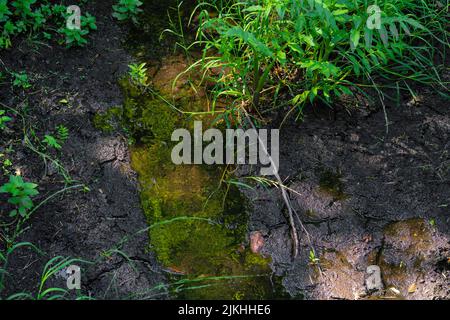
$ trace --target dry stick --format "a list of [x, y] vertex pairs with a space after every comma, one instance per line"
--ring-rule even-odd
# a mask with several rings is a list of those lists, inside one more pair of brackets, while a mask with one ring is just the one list
[[[271, 162], [271, 166], [275, 169], [274, 174], [277, 180], [281, 190], [284, 201], [288, 210], [289, 216], [289, 221], [291, 229], [293, 240], [293, 247], [294, 259], [298, 254], [299, 241], [298, 238], [297, 231], [294, 219], [294, 214], [307, 238], [308, 244], [316, 257], [316, 253], [314, 247], [312, 243], [311, 237], [308, 231], [304, 225], [297, 212], [293, 209], [288, 195], [285, 187], [278, 173], [278, 170], [275, 166], [275, 164], [266, 147], [258, 134], [258, 139], [263, 150], [266, 154]], [[256, 129], [247, 112], [244, 107], [242, 109], [246, 118], [254, 130]], [[321, 267], [319, 263], [317, 265], [321, 277], [323, 277], [323, 272]]]
[[[317, 256], [316, 252], [312, 243], [311, 237], [309, 233], [304, 225], [297, 212], [296, 212], [294, 208], [293, 211], [303, 231], [306, 235], [310, 248], [310, 250], [312, 250], [314, 254], [314, 257], [318, 257]], [[317, 262], [316, 262], [320, 276], [323, 277], [323, 272], [320, 263], [320, 261], [319, 261]]]
[[[289, 218], [289, 222], [291, 229], [291, 233], [293, 241], [293, 255], [295, 259], [298, 254], [299, 241], [298, 238], [297, 231], [294, 219], [294, 212], [290, 203], [290, 201], [285, 188], [281, 187], [282, 196], [288, 210]], [[276, 168], [275, 164], [266, 147], [260, 137], [258, 135], [258, 139], [263, 150], [269, 158], [271, 166], [272, 166], [274, 174], [280, 186], [284, 185], [278, 173], [278, 169]], [[243, 107], [243, 111], [248, 121], [254, 130], [256, 129], [247, 112]], [[300, 222], [302, 225], [301, 221]]]

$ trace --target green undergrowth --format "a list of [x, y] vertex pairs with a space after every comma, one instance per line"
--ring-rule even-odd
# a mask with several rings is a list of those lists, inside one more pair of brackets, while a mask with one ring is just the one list
[[87, 43], [86, 37], [91, 30], [96, 30], [96, 19], [87, 12], [81, 15], [81, 30], [67, 28], [66, 21], [70, 15], [67, 11], [67, 7], [61, 4], [56, 4], [49, 1], [23, 0], [10, 1], [6, 0], [0, 0], [0, 48], [9, 48], [13, 46], [15, 37], [25, 34], [31, 39], [45, 42], [54, 38], [61, 44], [66, 43], [67, 46], [77, 45], [82, 46]]
[[[97, 30], [96, 18], [84, 9], [87, 1], [83, 0], [73, 1], [72, 5], [77, 5], [80, 9], [80, 28], [75, 28], [67, 26], [67, 21], [76, 21], [73, 19], [75, 11], [69, 10], [69, 6], [64, 5], [60, 2], [45, 0], [41, 1], [33, 0], [0, 0], [0, 49], [7, 49], [12, 47], [17, 36], [24, 35], [36, 43], [44, 43], [54, 39], [60, 44], [69, 47], [77, 46], [81, 47], [86, 45], [88, 41], [87, 37], [91, 31]], [[135, 0], [118, 0], [112, 7], [112, 16], [119, 21], [131, 21], [136, 25], [138, 22], [138, 16], [142, 10], [140, 8], [142, 2]]]
[[391, 88], [401, 92], [411, 93], [411, 83], [432, 87], [442, 94], [448, 94], [448, 84], [440, 76], [445, 69], [443, 61], [449, 48], [448, 33], [448, 1], [400, 0], [369, 1], [365, 0], [267, 0], [251, 1], [217, 0], [201, 2], [191, 16], [192, 25], [197, 26], [197, 40], [189, 47], [196, 52], [200, 47], [204, 55], [189, 68], [202, 68], [205, 83], [213, 83], [212, 94], [215, 101], [227, 97], [232, 100], [225, 114], [238, 113], [240, 108], [253, 109], [265, 106], [276, 108], [288, 107], [288, 112], [293, 110], [302, 111], [305, 105], [319, 102], [332, 106], [341, 96], [366, 95], [366, 87], [375, 88], [382, 97], [381, 88]]

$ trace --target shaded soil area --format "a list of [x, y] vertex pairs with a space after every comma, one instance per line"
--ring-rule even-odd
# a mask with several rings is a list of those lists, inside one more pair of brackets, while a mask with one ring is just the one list
[[308, 231], [320, 263], [313, 263], [309, 257], [310, 247], [306, 234], [299, 229], [301, 246], [299, 256], [293, 261], [289, 228], [286, 224], [285, 210], [279, 190], [260, 188], [246, 192], [254, 204], [251, 229], [261, 231], [265, 238], [264, 252], [272, 256], [274, 272], [284, 276], [284, 285], [290, 293], [314, 299], [351, 299], [368, 297], [365, 286], [366, 268], [370, 265], [380, 265], [384, 290], [373, 295], [384, 298], [429, 299], [448, 299], [450, 294], [449, 280], [450, 172], [450, 114], [448, 102], [423, 89], [419, 96], [422, 102], [408, 103], [388, 107], [389, 131], [387, 136], [382, 106], [361, 107], [348, 113], [344, 110], [321, 108], [307, 111], [303, 122], [290, 122], [282, 127], [280, 135], [280, 173], [289, 191], [294, 208]]
[[[121, 299], [133, 296], [158, 298], [165, 295], [165, 290], [155, 290], [154, 287], [164, 282], [165, 276], [158, 266], [152, 254], [146, 250], [149, 240], [146, 232], [139, 232], [148, 226], [140, 208], [136, 176], [130, 167], [127, 138], [119, 134], [103, 134], [93, 127], [92, 119], [95, 114], [121, 104], [123, 98], [116, 80], [127, 71], [127, 66], [133, 58], [122, 48], [127, 32], [119, 27], [111, 16], [111, 7], [114, 1], [95, 1], [84, 8], [97, 18], [98, 31], [91, 34], [87, 47], [79, 49], [66, 49], [56, 44], [38, 47], [25, 40], [16, 44], [14, 48], [1, 54], [2, 66], [15, 71], [27, 71], [33, 87], [25, 91], [12, 88], [9, 82], [0, 84], [0, 100], [4, 105], [22, 110], [28, 110], [26, 128], [32, 129], [41, 140], [44, 134], [51, 134], [57, 125], [65, 125], [71, 132], [60, 153], [52, 151], [51, 157], [59, 158], [73, 180], [86, 184], [90, 188], [90, 192], [72, 191], [53, 199], [39, 209], [29, 222], [30, 227], [19, 240], [32, 242], [47, 254], [42, 256], [26, 248], [17, 251], [11, 258], [4, 297], [17, 292], [27, 292], [36, 293], [44, 266], [49, 259], [59, 255], [95, 261], [94, 265], [82, 265], [82, 291], [96, 299], [107, 298]], [[12, 146], [14, 152], [10, 155], [14, 170], [19, 170], [25, 179], [39, 184], [40, 195], [35, 200], [35, 204], [64, 187], [64, 180], [51, 163], [45, 164], [39, 156], [23, 144], [23, 125], [17, 116], [9, 130], [0, 137], [0, 152], [5, 153], [8, 146]], [[65, 278], [50, 280], [49, 286], [65, 287]], [[1, 195], [0, 204], [2, 215], [9, 211], [5, 196]], [[0, 185], [7, 181], [7, 175], [1, 175]]]
[[[310, 235], [319, 263], [310, 259], [310, 245], [304, 232], [299, 229], [301, 244], [298, 257], [293, 260], [289, 228], [285, 215], [286, 211], [278, 189], [257, 186], [252, 190], [243, 190], [253, 205], [247, 236], [257, 238], [258, 251], [272, 257], [272, 269], [277, 276], [282, 276], [285, 288], [293, 297], [311, 299], [343, 299], [370, 298], [365, 289], [366, 268], [370, 265], [380, 265], [384, 289], [375, 293], [371, 297], [419, 299], [449, 298], [450, 216], [450, 110], [446, 101], [422, 89], [421, 101], [403, 102], [398, 106], [388, 106], [389, 132], [386, 137], [384, 113], [380, 105], [362, 106], [349, 112], [338, 107], [333, 111], [325, 108], [307, 109], [303, 122], [290, 120], [282, 127], [280, 139], [280, 173], [287, 186], [295, 209]], [[148, 225], [140, 206], [137, 178], [130, 166], [129, 145], [126, 137], [119, 133], [104, 134], [94, 128], [92, 122], [95, 115], [124, 102], [116, 80], [127, 71], [127, 65], [133, 60], [123, 44], [129, 33], [117, 25], [110, 16], [112, 1], [94, 1], [86, 9], [97, 18], [98, 31], [93, 33], [86, 48], [67, 50], [56, 45], [38, 47], [24, 40], [7, 52], [2, 52], [0, 68], [4, 66], [15, 71], [26, 70], [34, 86], [26, 91], [12, 88], [9, 82], [0, 84], [0, 101], [6, 106], [28, 110], [26, 129], [33, 128], [40, 139], [61, 123], [70, 129], [70, 137], [60, 152], [53, 152], [52, 156], [59, 159], [73, 179], [89, 186], [90, 192], [71, 191], [54, 198], [38, 210], [30, 221], [31, 227], [22, 236], [20, 241], [30, 241], [46, 252], [44, 256], [24, 248], [11, 258], [4, 297], [17, 292], [36, 292], [44, 265], [51, 258], [59, 255], [77, 257], [97, 262], [92, 265], [83, 265], [82, 281], [83, 291], [95, 298], [167, 298], [166, 277], [171, 271], [160, 268], [148, 245], [148, 232], [142, 232]], [[0, 153], [8, 154], [7, 148], [12, 145], [11, 161], [26, 179], [40, 184], [37, 203], [64, 187], [64, 180], [53, 165], [47, 164], [23, 143], [23, 125], [18, 116], [0, 138]], [[3, 214], [9, 210], [4, 195], [0, 195], [0, 210]], [[62, 278], [51, 279], [49, 284], [63, 287], [66, 281]], [[251, 168], [240, 168], [240, 178], [251, 174]], [[7, 175], [1, 175], [0, 185], [7, 181]], [[281, 116], [272, 125], [275, 129], [282, 120]], [[146, 55], [162, 53], [159, 48]]]

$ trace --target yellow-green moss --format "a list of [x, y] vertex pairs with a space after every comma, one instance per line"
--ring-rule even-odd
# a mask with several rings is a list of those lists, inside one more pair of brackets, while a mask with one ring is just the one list
[[[95, 118], [96, 125], [106, 128], [114, 128], [114, 118], [136, 143], [131, 149], [131, 163], [139, 178], [141, 204], [150, 225], [156, 225], [150, 229], [150, 246], [163, 266], [183, 275], [187, 281], [177, 293], [177, 297], [189, 299], [234, 299], [265, 298], [272, 294], [271, 282], [269, 278], [271, 271], [268, 265], [269, 260], [242, 248], [247, 232], [247, 216], [245, 202], [237, 188], [227, 189], [220, 185], [224, 168], [198, 165], [174, 165], [171, 160], [171, 152], [173, 144], [170, 140], [173, 130], [177, 128], [192, 129], [192, 120], [175, 111], [160, 97], [168, 89], [160, 90], [157, 86], [145, 92], [126, 79], [122, 79], [120, 83], [125, 97], [123, 106]], [[182, 110], [199, 110], [201, 103], [187, 90], [178, 90], [177, 96], [168, 96], [163, 99], [175, 101]], [[188, 219], [178, 220], [165, 224], [158, 224], [179, 217], [203, 218], [203, 220]], [[202, 281], [190, 282], [200, 277]], [[172, 281], [180, 281], [179, 275]]]
[[[261, 299], [273, 297], [273, 292], [269, 259], [253, 253], [243, 247], [247, 233], [247, 217], [245, 201], [237, 188], [227, 189], [220, 185], [224, 168], [195, 165], [174, 165], [171, 160], [171, 151], [174, 144], [170, 140], [173, 130], [179, 128], [192, 130], [194, 117], [183, 115], [171, 108], [164, 100], [174, 104], [179, 110], [199, 112], [209, 110], [206, 91], [190, 86], [202, 75], [184, 73], [173, 86], [173, 80], [189, 65], [183, 56], [171, 56], [162, 59], [161, 64], [155, 61], [147, 64], [151, 87], [145, 89], [134, 85], [125, 77], [119, 81], [124, 97], [123, 106], [95, 116], [94, 123], [96, 127], [105, 131], [111, 131], [120, 127], [134, 144], [131, 149], [131, 163], [139, 178], [141, 204], [150, 228], [150, 246], [165, 269], [174, 271], [171, 283], [178, 283], [172, 292], [179, 298], [192, 299]], [[144, 32], [132, 32], [128, 43], [139, 58], [146, 57], [168, 50], [153, 35], [167, 28], [166, 17], [160, 15], [160, 6], [171, 6], [175, 1], [168, 3], [145, 2]], [[213, 122], [215, 115], [203, 117], [204, 127]], [[174, 220], [181, 217], [192, 218]]]
[[114, 107], [109, 109], [104, 113], [99, 113], [94, 116], [93, 121], [94, 127], [102, 131], [107, 132], [112, 132], [115, 128], [118, 121], [122, 116], [122, 107], [118, 106], [120, 107]]

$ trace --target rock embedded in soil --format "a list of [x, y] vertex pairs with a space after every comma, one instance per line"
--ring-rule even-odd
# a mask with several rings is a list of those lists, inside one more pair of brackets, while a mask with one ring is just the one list
[[409, 297], [413, 298], [416, 293], [418, 297], [425, 293], [423, 283], [426, 283], [428, 287], [434, 287], [433, 281], [428, 282], [427, 278], [430, 276], [430, 272], [438, 262], [438, 256], [435, 251], [435, 242], [432, 228], [428, 222], [420, 218], [414, 218], [389, 224], [384, 229], [384, 242], [382, 248], [377, 252], [373, 252], [369, 258], [369, 262], [376, 261], [380, 265], [383, 281], [386, 287], [386, 296], [393, 295], [398, 298], [405, 297]]
[[261, 232], [257, 231], [250, 233], [250, 247], [252, 252], [255, 253], [259, 253], [262, 249], [264, 245], [264, 238]]
[[367, 291], [370, 293], [382, 290], [383, 286], [381, 276], [381, 270], [379, 266], [375, 265], [371, 265], [367, 267], [366, 271], [367, 277], [365, 281]]

